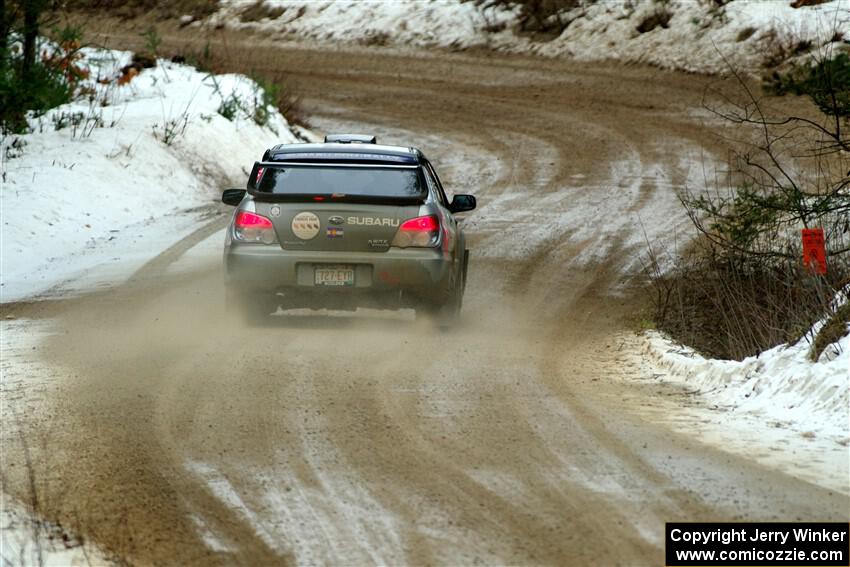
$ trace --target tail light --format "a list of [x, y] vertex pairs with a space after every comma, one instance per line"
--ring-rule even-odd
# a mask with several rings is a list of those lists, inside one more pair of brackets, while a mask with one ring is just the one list
[[241, 210], [237, 212], [234, 224], [234, 233], [236, 238], [241, 241], [269, 244], [276, 242], [276, 236], [272, 222], [268, 218], [248, 211]]
[[431, 215], [414, 218], [404, 221], [400, 226], [397, 233], [392, 242], [392, 246], [404, 248], [409, 247], [435, 247], [439, 239], [440, 229], [440, 224], [436, 215]]

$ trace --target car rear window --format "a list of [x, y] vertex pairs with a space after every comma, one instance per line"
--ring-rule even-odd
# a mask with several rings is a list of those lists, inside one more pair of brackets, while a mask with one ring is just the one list
[[422, 198], [426, 195], [418, 167], [393, 167], [315, 166], [293, 165], [291, 166], [270, 166], [263, 172], [257, 191], [261, 193], [283, 196], [290, 195], [324, 195], [344, 198], [348, 196], [365, 198], [400, 199]]

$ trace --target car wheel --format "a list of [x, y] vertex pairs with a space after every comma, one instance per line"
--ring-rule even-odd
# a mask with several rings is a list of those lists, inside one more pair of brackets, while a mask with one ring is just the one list
[[428, 304], [416, 309], [417, 318], [426, 317], [434, 321], [441, 329], [446, 330], [454, 326], [457, 322], [459, 318], [462, 306], [464, 287], [462, 272], [458, 274], [460, 281], [456, 281], [452, 287], [447, 300], [441, 304]]
[[462, 307], [464, 287], [463, 277], [454, 287], [448, 302], [444, 305], [439, 322], [441, 328], [448, 328], [455, 325], [459, 319]]

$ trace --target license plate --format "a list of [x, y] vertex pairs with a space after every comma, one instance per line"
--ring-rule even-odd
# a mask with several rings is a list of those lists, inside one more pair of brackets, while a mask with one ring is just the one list
[[314, 283], [318, 286], [354, 286], [355, 274], [354, 266], [348, 265], [323, 265], [314, 267]]

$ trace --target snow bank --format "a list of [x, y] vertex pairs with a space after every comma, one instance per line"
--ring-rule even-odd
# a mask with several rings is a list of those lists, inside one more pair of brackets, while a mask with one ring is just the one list
[[739, 362], [707, 359], [655, 332], [640, 336], [629, 333], [618, 335], [618, 352], [623, 378], [657, 393], [652, 403], [641, 408], [646, 417], [705, 444], [755, 461], [765, 466], [843, 494], [850, 494], [850, 460], [847, 455], [850, 444], [850, 336], [827, 347], [815, 363], [808, 359], [810, 343], [824, 325], [820, 321], [811, 329], [807, 339], [774, 348]]
[[77, 541], [58, 526], [34, 519], [19, 505], [0, 492], [2, 503], [0, 507], [0, 558], [4, 565], [14, 566], [69, 567], [112, 564], [105, 554], [88, 542]]
[[809, 334], [795, 344], [779, 346], [739, 362], [707, 359], [687, 348], [676, 345], [660, 333], [649, 333], [645, 350], [661, 367], [669, 372], [663, 379], [685, 385], [713, 404], [735, 413], [744, 413], [788, 427], [808, 436], [827, 436], [845, 444], [849, 443], [848, 432], [850, 425], [850, 337], [846, 337], [827, 347], [815, 363], [809, 359], [810, 342], [823, 325], [823, 321], [815, 325]]
[[[5, 567], [29, 566], [68, 567], [114, 564], [93, 542], [80, 538], [63, 527], [32, 515], [27, 507], [4, 490], [6, 486], [26, 473], [26, 467], [10, 467], [6, 456], [12, 447], [20, 447], [22, 436], [19, 426], [21, 416], [38, 414], [43, 411], [43, 391], [60, 379], [57, 371], [40, 361], [32, 360], [32, 356], [47, 335], [56, 332], [46, 320], [20, 319], [1, 319], [0, 324], [0, 408], [0, 443], [3, 453], [3, 485], [0, 489], [0, 563]], [[42, 486], [47, 480], [47, 476], [35, 475], [36, 486]], [[29, 494], [19, 495], [25, 501], [29, 500]], [[49, 419], [42, 414], [41, 419]]]
[[[580, 60], [595, 60], [607, 58], [628, 62], [648, 63], [665, 68], [695, 72], [720, 73], [728, 71], [728, 63], [738, 68], [757, 71], [765, 57], [775, 55], [778, 50], [792, 52], [803, 42], [811, 42], [813, 49], [843, 46], [842, 42], [831, 42], [836, 31], [850, 31], [850, 0], [837, 0], [816, 6], [792, 8], [790, 0], [734, 0], [719, 8], [711, 2], [697, 2], [693, 0], [672, 0], [666, 4], [652, 1], [618, 2], [601, 2], [591, 5], [582, 14], [573, 14], [577, 18], [556, 41], [535, 46], [534, 51], [543, 55], [571, 55]], [[638, 27], [657, 15], [670, 17], [666, 24], [640, 34]]]
[[395, 0], [391, 2], [383, 0], [266, 0], [262, 3], [272, 12], [283, 10], [275, 19], [267, 18], [252, 22], [241, 21], [240, 15], [257, 2], [250, 0], [223, 0], [219, 11], [211, 16], [204, 24], [234, 28], [247, 28], [270, 33], [279, 33], [298, 38], [307, 38], [324, 42], [350, 42], [371, 45], [395, 44], [422, 47], [468, 47], [485, 44], [488, 38], [484, 30], [488, 24], [509, 25], [515, 20], [516, 12], [502, 9], [481, 11], [473, 2], [461, 2], [457, 0]]
[[[241, 186], [251, 165], [269, 145], [298, 141], [289, 126], [276, 109], [268, 108], [268, 121], [261, 127], [251, 115], [262, 102], [258, 85], [240, 75], [211, 76], [184, 65], [161, 60], [156, 68], [146, 69], [128, 83], [119, 86], [120, 69], [130, 61], [131, 53], [86, 49], [84, 62], [92, 72], [87, 85], [90, 94], [30, 120], [32, 134], [5, 137], [0, 144], [3, 180], [0, 207], [0, 301], [12, 301], [44, 292], [60, 283], [133, 254], [149, 258], [198, 227], [225, 185]], [[233, 100], [232, 93], [243, 103], [230, 121], [218, 112], [224, 100]]]
[[[519, 10], [500, 7], [484, 7], [458, 0], [264, 0], [269, 15], [256, 21], [242, 21], [243, 12], [257, 3], [253, 0], [222, 0], [220, 10], [206, 21], [193, 24], [251, 29], [279, 37], [328, 43], [345, 42], [366, 45], [387, 45], [460, 49], [482, 47], [517, 53], [531, 53], [553, 57], [566, 56], [589, 61], [610, 59], [651, 64], [666, 68], [709, 73], [722, 72], [728, 69], [724, 58], [737, 67], [757, 71], [764, 58], [782, 50], [792, 53], [804, 42], [811, 42], [811, 49], [848, 48], [846, 41], [831, 42], [836, 30], [850, 36], [850, 0], [835, 0], [816, 6], [792, 8], [790, 0], [733, 0], [724, 6], [693, 0], [646, 0], [600, 1], [562, 14], [562, 19], [569, 24], [560, 36], [548, 41], [537, 40], [517, 32]], [[649, 24], [654, 16], [658, 25]]]

